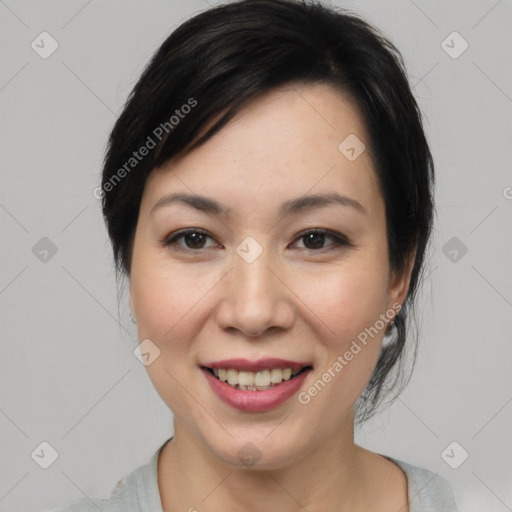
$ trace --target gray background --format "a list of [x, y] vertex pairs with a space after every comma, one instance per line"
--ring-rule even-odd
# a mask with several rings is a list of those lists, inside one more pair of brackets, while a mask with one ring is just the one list
[[[2, 183], [0, 194], [1, 255], [0, 294], [2, 349], [0, 363], [0, 509], [8, 512], [50, 509], [83, 496], [106, 497], [119, 478], [143, 463], [171, 433], [171, 414], [155, 392], [143, 366], [131, 353], [137, 343], [135, 327], [130, 321], [126, 294], [121, 297], [119, 311], [110, 250], [100, 212], [100, 203], [94, 196], [107, 136], [129, 92], [151, 55], [176, 25], [209, 5], [204, 1], [30, 1], [0, 0], [2, 68], [0, 72]], [[371, 449], [438, 472], [451, 482], [461, 511], [512, 511], [512, 388], [510, 364], [512, 357], [512, 200], [511, 141], [512, 79], [510, 49], [512, 45], [512, 1], [502, 0], [433, 2], [417, 0], [336, 2], [352, 8], [382, 29], [402, 50], [416, 95], [427, 120], [426, 127], [437, 167], [437, 216], [429, 278], [425, 281], [420, 306], [422, 340], [416, 368], [409, 386], [391, 408], [357, 434], [356, 441]], [[467, 50], [455, 59], [444, 50], [441, 43], [455, 30], [470, 44]], [[44, 60], [30, 45], [45, 30], [58, 42], [58, 49]], [[58, 459], [44, 470], [30, 456], [46, 440], [58, 453]], [[448, 452], [453, 465], [466, 449], [470, 457], [455, 470], [440, 455], [453, 440], [460, 444]], [[447, 38], [452, 54], [463, 48], [461, 39]], [[48, 243], [49, 238], [58, 252], [43, 252]]]

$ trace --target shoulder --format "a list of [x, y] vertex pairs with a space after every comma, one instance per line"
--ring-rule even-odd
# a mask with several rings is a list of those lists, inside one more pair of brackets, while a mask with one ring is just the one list
[[157, 464], [158, 450], [152, 457], [149, 463], [135, 469], [125, 477], [119, 480], [111, 492], [110, 497], [105, 499], [82, 498], [71, 503], [62, 509], [56, 510], [48, 510], [45, 512], [98, 512], [99, 509], [102, 512], [133, 512], [143, 510], [150, 510], [153, 512], [162, 512], [157, 479]]
[[119, 500], [105, 499], [94, 499], [82, 498], [75, 501], [63, 508], [59, 509], [46, 510], [45, 512], [98, 512], [99, 509], [103, 512], [120, 512], [128, 509], [122, 508], [125, 506]]
[[112, 491], [110, 497], [105, 499], [83, 498], [74, 501], [61, 509], [48, 511], [45, 512], [98, 512], [99, 509], [103, 512], [124, 512], [128, 510], [140, 510], [137, 506], [139, 503], [137, 495], [136, 474], [142, 468], [138, 468], [128, 477], [120, 480]]
[[427, 469], [410, 464], [392, 457], [381, 455], [398, 465], [403, 470], [407, 477], [408, 483], [408, 495], [410, 512], [458, 512], [454, 496], [453, 491], [448, 481], [438, 474]]

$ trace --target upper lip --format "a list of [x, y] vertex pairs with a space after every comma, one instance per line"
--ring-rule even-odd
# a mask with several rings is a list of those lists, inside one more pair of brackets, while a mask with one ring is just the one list
[[209, 362], [203, 364], [202, 366], [214, 369], [233, 369], [252, 372], [274, 369], [283, 369], [290, 368], [293, 370], [300, 370], [307, 366], [311, 366], [311, 362], [300, 362], [276, 358], [265, 358], [252, 361], [244, 358], [235, 358], [231, 359]]

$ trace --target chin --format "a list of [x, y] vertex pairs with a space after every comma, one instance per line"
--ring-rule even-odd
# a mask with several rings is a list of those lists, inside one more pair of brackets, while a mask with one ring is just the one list
[[280, 427], [273, 426], [265, 430], [259, 425], [254, 425], [253, 428], [239, 429], [237, 433], [231, 436], [222, 434], [217, 438], [211, 438], [211, 430], [204, 439], [207, 448], [214, 456], [230, 466], [240, 469], [244, 468], [255, 470], [274, 470], [283, 468], [291, 465], [307, 451], [307, 447], [302, 445], [305, 441], [304, 437], [291, 435], [284, 427], [280, 433], [276, 432]]

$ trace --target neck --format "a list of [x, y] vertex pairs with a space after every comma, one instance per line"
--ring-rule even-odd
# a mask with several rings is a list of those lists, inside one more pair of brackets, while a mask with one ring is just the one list
[[227, 512], [244, 509], [256, 512], [274, 510], [285, 512], [296, 512], [305, 510], [364, 510], [363, 450], [353, 443], [353, 416], [343, 429], [314, 446], [311, 452], [287, 466], [269, 470], [231, 466], [212, 453], [202, 440], [194, 436], [179, 420], [175, 418], [175, 435], [161, 452], [158, 465], [158, 482], [164, 511], [187, 510], [209, 511], [222, 510]]

